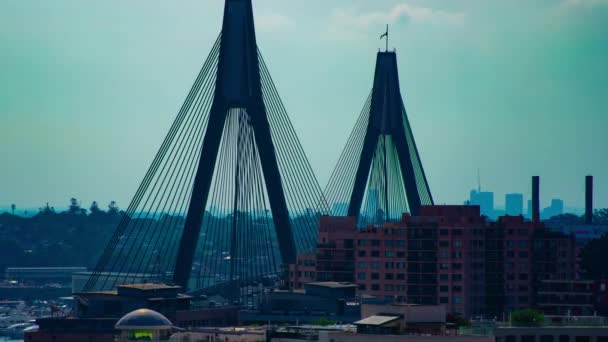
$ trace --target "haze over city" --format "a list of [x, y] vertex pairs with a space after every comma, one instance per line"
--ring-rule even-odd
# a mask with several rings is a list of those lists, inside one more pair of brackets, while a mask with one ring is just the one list
[[[530, 175], [542, 176], [541, 204], [546, 205], [551, 198], [563, 198], [567, 207], [583, 207], [583, 176], [595, 175], [597, 207], [608, 207], [608, 134], [608, 63], [604, 60], [608, 49], [608, 2], [600, 0], [508, 1], [306, 1], [260, 0], [254, 2], [259, 45], [320, 185], [324, 187], [370, 90], [375, 52], [385, 44], [379, 38], [388, 22], [390, 29], [389, 49], [397, 49], [402, 93], [435, 203], [461, 204], [476, 185], [478, 168], [483, 188], [495, 192], [500, 206], [505, 192], [521, 192], [529, 199]], [[67, 198], [76, 197], [86, 205], [94, 200], [104, 203], [114, 200], [126, 208], [220, 30], [223, 1], [181, 1], [176, 4], [157, 1], [49, 2], [5, 1], [0, 4], [0, 93], [2, 164], [0, 175], [0, 206], [39, 207], [48, 202], [56, 206], [67, 206]]]

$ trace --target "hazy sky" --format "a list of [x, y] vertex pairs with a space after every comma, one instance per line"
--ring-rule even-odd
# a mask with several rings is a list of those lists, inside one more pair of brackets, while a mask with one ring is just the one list
[[[541, 175], [542, 206], [555, 197], [563, 198], [568, 206], [582, 206], [584, 175], [596, 175], [596, 206], [608, 207], [608, 0], [492, 0], [331, 0], [254, 0], [258, 43], [320, 183], [324, 186], [371, 87], [376, 51], [385, 44], [378, 39], [386, 23], [390, 23], [390, 47], [397, 49], [403, 95], [433, 195], [437, 203], [460, 204], [476, 184], [479, 167], [483, 189], [495, 191], [500, 206], [506, 192], [523, 192], [528, 197], [531, 174]], [[114, 199], [126, 208], [220, 30], [223, 2], [218, 0], [164, 1], [0, 0], [0, 206], [16, 203], [18, 207], [39, 206], [47, 202], [63, 208], [71, 196], [81, 199], [86, 206], [94, 199], [104, 204]]]

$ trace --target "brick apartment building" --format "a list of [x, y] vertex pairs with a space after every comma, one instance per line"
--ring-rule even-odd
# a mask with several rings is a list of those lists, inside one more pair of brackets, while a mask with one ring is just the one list
[[477, 206], [423, 206], [419, 216], [403, 215], [401, 221], [385, 223], [381, 226], [358, 228], [354, 217], [324, 217], [320, 219], [317, 254], [299, 255], [297, 265], [290, 265], [289, 287], [295, 289], [310, 281], [327, 281], [354, 282], [359, 285], [359, 292], [400, 303], [445, 304], [449, 312], [467, 317], [479, 315], [500, 317], [504, 313], [514, 309], [531, 307], [534, 303], [534, 290], [540, 280], [553, 279], [572, 279], [574, 275], [574, 239], [570, 236], [548, 232], [541, 223], [527, 222], [521, 217], [502, 217], [496, 222], [487, 223]]

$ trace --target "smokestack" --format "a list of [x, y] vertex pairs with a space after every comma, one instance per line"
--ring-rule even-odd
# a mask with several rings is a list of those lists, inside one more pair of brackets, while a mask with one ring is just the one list
[[586, 175], [585, 194], [585, 224], [590, 225], [592, 224], [593, 210], [593, 176], [589, 175], [587, 177]]
[[533, 176], [532, 179], [532, 218], [533, 222], [539, 222], [540, 220], [540, 210], [539, 189], [540, 181], [539, 176]]

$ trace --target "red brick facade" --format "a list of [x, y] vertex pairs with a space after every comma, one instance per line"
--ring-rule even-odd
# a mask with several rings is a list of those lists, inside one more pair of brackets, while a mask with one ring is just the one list
[[503, 217], [497, 222], [488, 223], [480, 214], [478, 206], [422, 206], [420, 216], [412, 216], [404, 214], [401, 221], [357, 229], [355, 218], [324, 216], [320, 220], [317, 255], [303, 255], [298, 258], [298, 265], [290, 265], [290, 287], [298, 289], [307, 281], [341, 281], [358, 283], [360, 293], [383, 298], [394, 302], [426, 304], [445, 304], [450, 313], [468, 316], [487, 314], [498, 314], [512, 309], [532, 306], [535, 280], [573, 277], [574, 270], [574, 240], [561, 234], [546, 233], [541, 223], [524, 222], [523, 217]]

